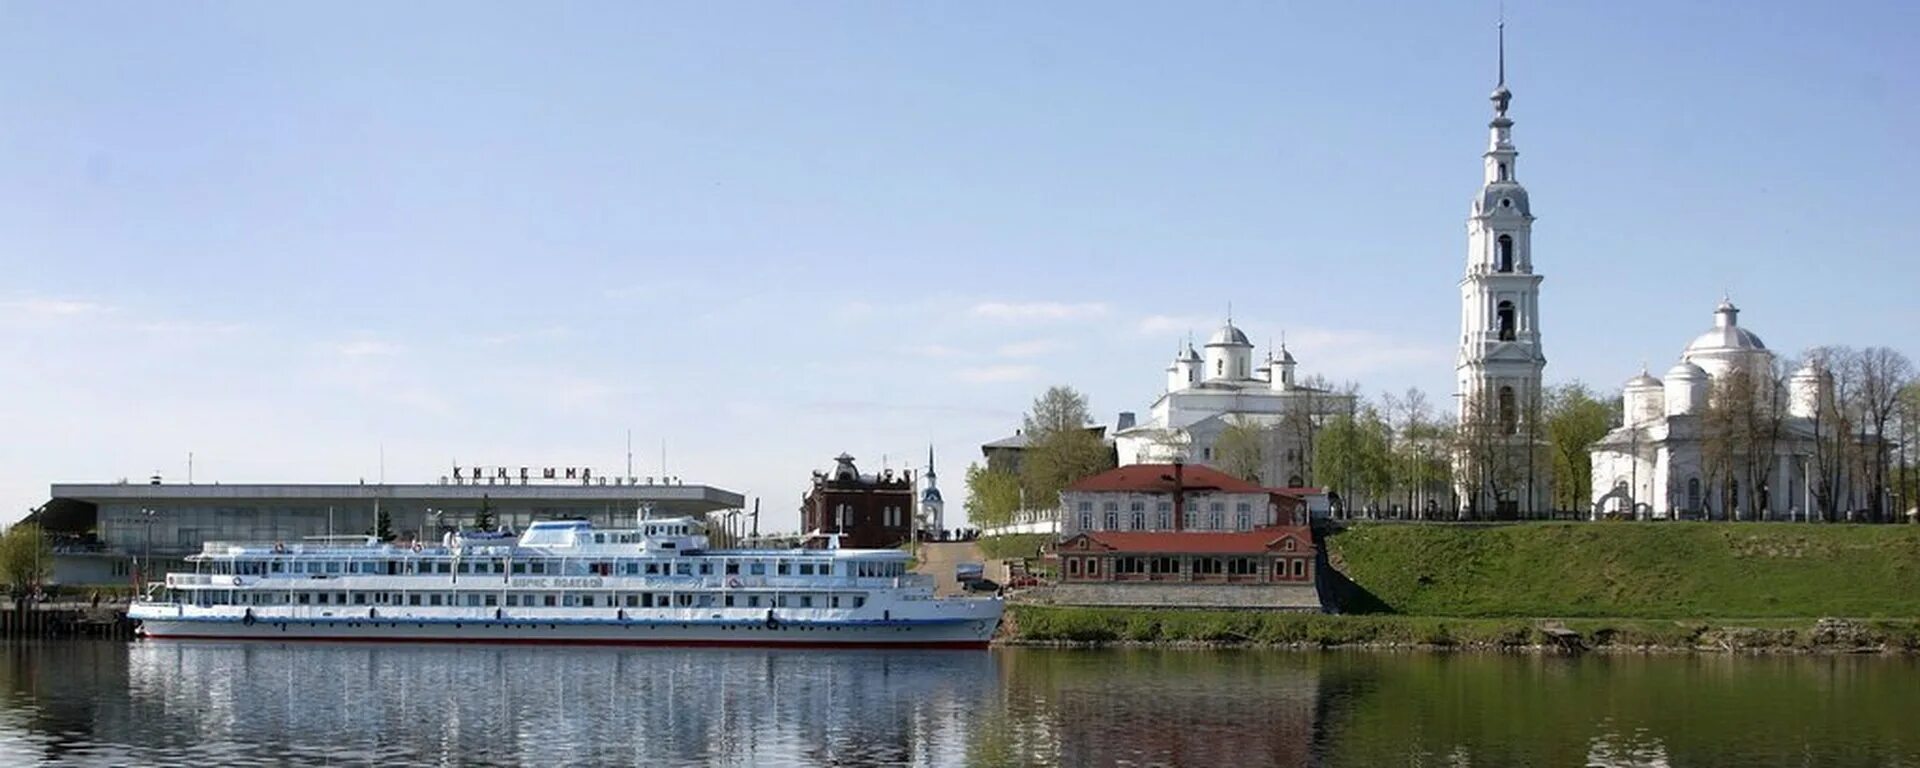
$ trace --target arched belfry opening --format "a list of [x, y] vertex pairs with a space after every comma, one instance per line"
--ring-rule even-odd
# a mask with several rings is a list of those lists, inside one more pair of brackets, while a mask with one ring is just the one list
[[1513, 341], [1517, 337], [1515, 307], [1511, 301], [1501, 301], [1497, 306], [1497, 336], [1500, 341]]
[[1496, 271], [1503, 273], [1511, 273], [1514, 269], [1514, 246], [1511, 235], [1502, 234], [1497, 239], [1495, 265]]

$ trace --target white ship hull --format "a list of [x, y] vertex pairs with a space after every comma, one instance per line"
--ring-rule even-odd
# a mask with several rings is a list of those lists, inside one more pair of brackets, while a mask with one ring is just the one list
[[344, 616], [305, 618], [220, 614], [185, 615], [173, 606], [156, 606], [130, 612], [140, 622], [138, 634], [152, 639], [248, 639], [290, 641], [353, 641], [600, 645], [803, 647], [876, 647], [977, 649], [987, 647], [1000, 618], [1000, 600], [942, 601], [945, 615], [919, 619], [874, 620], [729, 618], [667, 618], [466, 617]]

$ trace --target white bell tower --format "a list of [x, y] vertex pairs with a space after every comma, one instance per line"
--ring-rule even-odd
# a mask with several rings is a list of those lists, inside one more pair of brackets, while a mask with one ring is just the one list
[[1538, 424], [1544, 356], [1539, 325], [1538, 298], [1542, 276], [1535, 272], [1531, 254], [1531, 215], [1528, 193], [1517, 180], [1516, 158], [1507, 111], [1512, 97], [1504, 81], [1504, 22], [1499, 30], [1499, 80], [1491, 96], [1495, 113], [1484, 158], [1483, 183], [1472, 204], [1467, 226], [1468, 250], [1465, 274], [1459, 284], [1462, 302], [1459, 347], [1456, 366], [1459, 415], [1464, 429], [1484, 431], [1465, 442], [1479, 446], [1461, 450], [1455, 457], [1455, 474], [1463, 504], [1478, 518], [1547, 512], [1549, 483], [1539, 465], [1545, 464], [1544, 431]]

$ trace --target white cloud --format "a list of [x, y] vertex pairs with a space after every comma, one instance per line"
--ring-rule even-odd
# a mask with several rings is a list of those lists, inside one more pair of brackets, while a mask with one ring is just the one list
[[518, 331], [509, 331], [482, 336], [478, 339], [478, 343], [489, 346], [507, 345], [525, 341], [554, 340], [569, 337], [572, 333], [569, 328], [562, 326], [549, 326], [545, 327]]
[[0, 308], [12, 313], [33, 318], [66, 318], [99, 315], [114, 311], [113, 307], [95, 302], [80, 300], [45, 298], [28, 298], [0, 302]]
[[404, 347], [395, 343], [378, 340], [359, 340], [334, 345], [332, 349], [338, 355], [345, 358], [360, 358], [391, 357], [398, 356], [404, 351]]
[[1452, 350], [1442, 345], [1413, 342], [1369, 330], [1306, 327], [1289, 330], [1286, 336], [1288, 347], [1297, 358], [1303, 371], [1320, 372], [1335, 378], [1355, 377], [1382, 371], [1429, 368], [1446, 365], [1451, 361]]
[[1011, 343], [1000, 346], [996, 351], [999, 356], [1009, 358], [1029, 358], [1042, 355], [1060, 348], [1060, 343], [1051, 339], [1036, 339], [1028, 341]]
[[908, 354], [931, 359], [949, 359], [964, 356], [967, 352], [955, 347], [935, 343], [931, 343], [907, 348], [902, 350]]
[[1181, 334], [1211, 328], [1220, 321], [1198, 316], [1180, 316], [1155, 314], [1142, 319], [1137, 326], [1139, 332], [1146, 335]]
[[1108, 311], [1107, 305], [1098, 302], [1078, 303], [1048, 302], [982, 302], [971, 307], [968, 314], [977, 318], [1005, 321], [1053, 321], [1094, 318], [1106, 315]]
[[963, 381], [974, 383], [1000, 383], [1030, 380], [1038, 376], [1039, 370], [1035, 366], [1021, 365], [990, 365], [960, 369], [957, 377]]

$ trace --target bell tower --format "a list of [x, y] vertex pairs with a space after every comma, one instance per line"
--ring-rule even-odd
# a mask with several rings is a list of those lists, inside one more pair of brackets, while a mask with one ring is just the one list
[[1537, 466], [1545, 460], [1544, 432], [1536, 422], [1540, 409], [1542, 373], [1546, 362], [1541, 341], [1538, 300], [1542, 276], [1536, 272], [1531, 252], [1531, 212], [1528, 192], [1519, 182], [1509, 109], [1513, 95], [1505, 83], [1503, 21], [1498, 30], [1498, 84], [1490, 96], [1495, 114], [1489, 125], [1489, 144], [1483, 155], [1483, 182], [1472, 203], [1467, 224], [1468, 250], [1464, 276], [1459, 283], [1462, 306], [1456, 373], [1460, 423], [1468, 438], [1455, 456], [1455, 474], [1463, 504], [1478, 518], [1547, 511], [1547, 479]]

